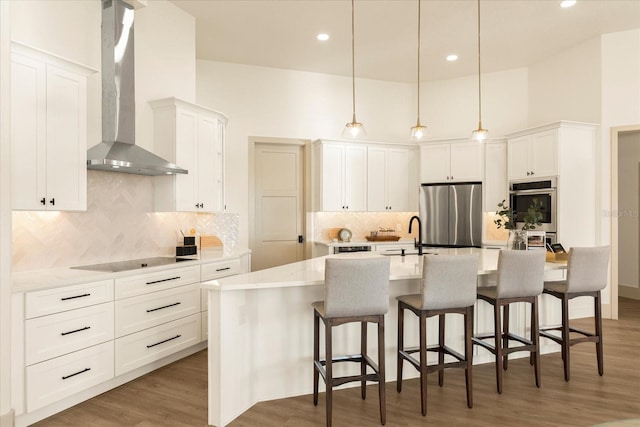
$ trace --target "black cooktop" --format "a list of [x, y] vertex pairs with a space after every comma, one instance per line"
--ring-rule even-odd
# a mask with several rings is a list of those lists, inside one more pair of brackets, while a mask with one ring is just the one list
[[172, 264], [179, 262], [193, 260], [189, 258], [169, 257], [155, 257], [151, 258], [147, 258], [106, 263], [71, 267], [73, 269], [87, 270], [105, 272], [118, 272], [165, 265]]

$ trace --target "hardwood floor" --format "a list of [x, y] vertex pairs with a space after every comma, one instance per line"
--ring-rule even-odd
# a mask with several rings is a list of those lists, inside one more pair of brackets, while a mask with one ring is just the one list
[[[463, 371], [454, 370], [446, 372], [444, 388], [438, 387], [436, 374], [429, 377], [428, 394], [428, 411], [426, 417], [420, 416], [419, 385], [417, 380], [404, 381], [402, 394], [396, 393], [395, 382], [387, 384], [387, 427], [432, 425], [443, 426], [589, 426], [610, 421], [640, 417], [640, 301], [619, 298], [619, 321], [604, 320], [604, 377], [598, 377], [594, 344], [581, 344], [571, 348], [571, 381], [567, 383], [563, 380], [562, 362], [559, 352], [542, 356], [542, 387], [535, 387], [532, 369], [526, 358], [511, 361], [504, 377], [503, 395], [496, 394], [494, 364], [474, 365], [474, 408], [467, 409]], [[44, 427], [67, 426], [205, 426], [207, 418], [206, 350], [205, 350], [53, 416], [35, 425]], [[314, 408], [310, 389], [310, 395], [259, 403], [232, 422], [231, 427], [325, 426], [324, 394], [320, 395], [319, 405]], [[334, 391], [333, 421], [335, 426], [379, 426], [379, 418], [376, 385], [371, 385], [367, 400], [363, 401], [357, 388]], [[573, 326], [591, 329], [593, 318], [576, 320]]]

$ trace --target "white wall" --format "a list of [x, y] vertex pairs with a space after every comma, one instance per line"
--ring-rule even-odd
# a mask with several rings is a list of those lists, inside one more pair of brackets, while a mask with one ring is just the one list
[[536, 126], [560, 120], [564, 120], [593, 123], [600, 123], [601, 85], [601, 41], [598, 37], [531, 65], [529, 69], [529, 126]]
[[639, 275], [640, 247], [639, 188], [640, 150], [640, 132], [620, 135], [618, 141], [618, 175], [619, 179], [618, 196], [618, 210], [619, 214], [618, 225], [618, 246], [619, 250], [618, 257], [618, 284], [638, 288], [640, 280]]

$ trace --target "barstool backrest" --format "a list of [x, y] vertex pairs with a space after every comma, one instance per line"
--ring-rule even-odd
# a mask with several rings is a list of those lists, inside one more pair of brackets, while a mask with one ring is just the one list
[[568, 256], [567, 273], [567, 292], [586, 292], [602, 290], [607, 285], [610, 250], [610, 246], [603, 246], [601, 247], [576, 247], [570, 248]]
[[544, 271], [546, 254], [544, 250], [501, 250], [498, 259], [497, 290], [497, 298], [504, 298], [523, 297], [541, 295], [544, 285]]
[[421, 287], [422, 299], [422, 310], [468, 307], [474, 305], [477, 297], [477, 278], [479, 254], [470, 254], [468, 255], [424, 255], [423, 260], [422, 283]]
[[388, 294], [390, 267], [390, 258], [381, 256], [368, 258], [327, 258], [325, 262], [325, 314], [327, 318], [338, 317], [375, 315], [385, 314], [388, 310], [389, 298]]

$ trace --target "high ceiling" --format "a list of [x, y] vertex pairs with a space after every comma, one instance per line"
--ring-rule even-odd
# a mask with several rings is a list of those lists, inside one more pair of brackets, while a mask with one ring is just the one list
[[[197, 55], [200, 59], [351, 76], [351, 2], [347, 0], [172, 0], [174, 4], [196, 17]], [[640, 28], [640, 0], [579, 0], [575, 6], [565, 9], [559, 6], [560, 0], [482, 0], [480, 4], [481, 20], [481, 60], [483, 73], [526, 66], [605, 33]], [[415, 82], [417, 77], [417, 0], [355, 0], [355, 72], [357, 77], [403, 82]], [[478, 62], [477, 41], [477, 2], [473, 0], [422, 0], [421, 80], [449, 79], [477, 73]], [[327, 42], [319, 42], [315, 36], [323, 31], [331, 36]], [[449, 63], [444, 59], [450, 52], [459, 55], [459, 61]]]

